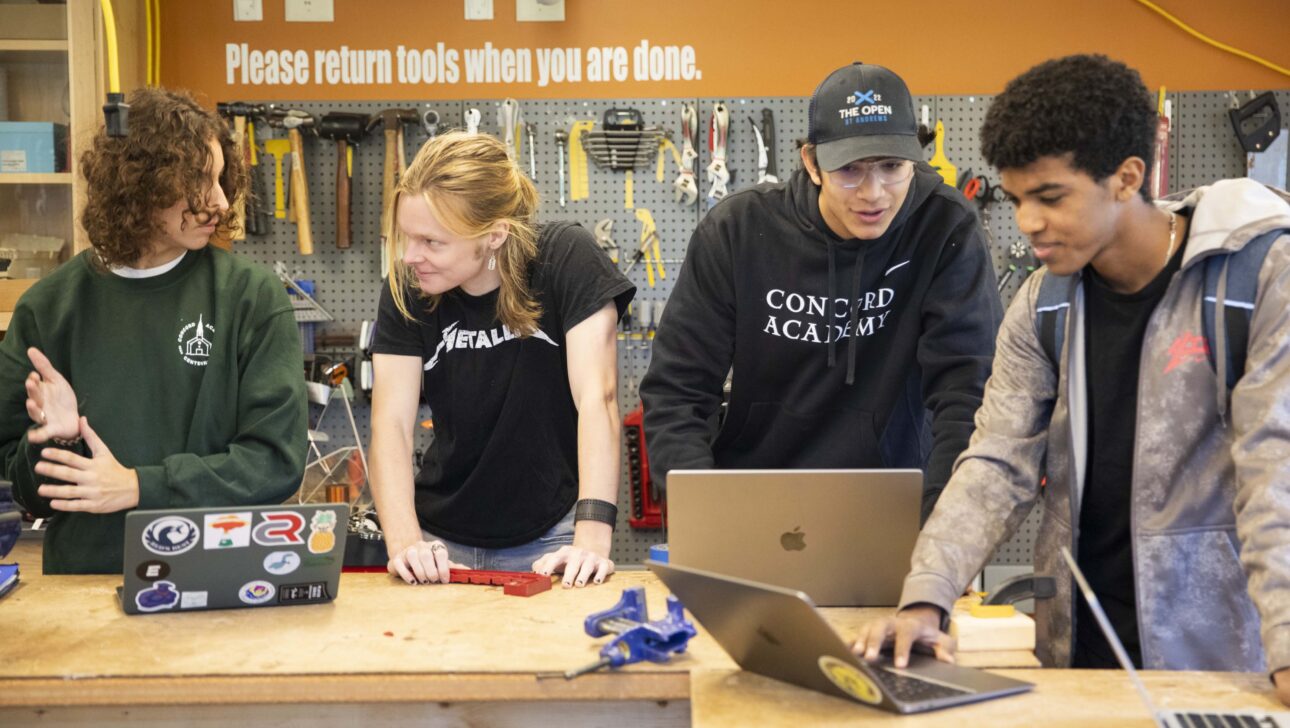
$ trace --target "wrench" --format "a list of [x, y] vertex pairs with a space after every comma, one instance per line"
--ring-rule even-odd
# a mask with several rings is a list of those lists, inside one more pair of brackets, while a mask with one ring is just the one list
[[714, 103], [710, 129], [711, 133], [709, 143], [713, 158], [706, 170], [708, 179], [712, 183], [708, 192], [709, 206], [714, 205], [728, 194], [728, 184], [732, 176], [726, 164], [726, 151], [729, 129], [729, 110], [723, 102]]
[[562, 129], [557, 129], [554, 134], [555, 140], [557, 144], [559, 164], [559, 204], [562, 209], [566, 206], [565, 189], [565, 151], [568, 139], [568, 134]]
[[694, 166], [698, 156], [696, 149], [697, 143], [697, 128], [698, 118], [694, 105], [686, 103], [681, 110], [682, 149], [679, 173], [673, 184], [675, 201], [687, 206], [695, 204], [698, 197], [698, 188], [695, 178]]
[[530, 173], [530, 179], [536, 179], [535, 144], [535, 126], [530, 122], [526, 122], [524, 126], [526, 131], [528, 146], [528, 150]]
[[610, 258], [613, 263], [618, 263], [618, 255], [619, 247], [613, 239], [611, 234], [614, 223], [613, 218], [604, 218], [597, 222], [594, 228], [594, 234], [598, 245]]

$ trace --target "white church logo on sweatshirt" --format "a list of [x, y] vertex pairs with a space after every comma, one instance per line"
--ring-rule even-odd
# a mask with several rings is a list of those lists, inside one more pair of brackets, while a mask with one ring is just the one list
[[208, 331], [213, 332], [214, 326], [204, 323], [204, 316], [200, 315], [198, 322], [190, 323], [182, 328], [178, 336], [178, 350], [180, 355], [186, 363], [195, 366], [207, 366], [212, 344], [206, 337]]

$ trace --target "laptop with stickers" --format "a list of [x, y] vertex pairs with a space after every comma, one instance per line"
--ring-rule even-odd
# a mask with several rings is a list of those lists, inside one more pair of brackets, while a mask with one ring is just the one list
[[337, 596], [344, 551], [349, 507], [345, 504], [285, 505], [133, 511], [125, 516], [124, 585], [116, 590], [127, 615], [212, 609], [313, 604], [331, 601]]
[[694, 569], [650, 561], [646, 563], [731, 657], [745, 670], [854, 702], [897, 713], [916, 713], [1025, 692], [1033, 688], [1031, 683], [994, 675], [985, 671], [948, 664], [922, 654], [911, 654], [908, 668], [895, 668], [889, 655], [873, 664], [855, 656], [804, 593]]
[[1141, 680], [1116, 632], [1111, 625], [1098, 599], [1067, 547], [1062, 547], [1062, 553], [1101, 630], [1155, 722], [1161, 728], [1226, 728], [1230, 726], [1241, 728], [1290, 728], [1290, 712], [1237, 711], [1205, 709], [1193, 710], [1167, 710], [1157, 708]]

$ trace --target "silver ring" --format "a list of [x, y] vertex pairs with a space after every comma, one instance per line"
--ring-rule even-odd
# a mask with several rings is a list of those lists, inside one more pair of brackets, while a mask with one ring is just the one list
[[442, 550], [447, 551], [446, 546], [441, 542], [437, 541], [432, 543], [430, 548], [432, 552]]

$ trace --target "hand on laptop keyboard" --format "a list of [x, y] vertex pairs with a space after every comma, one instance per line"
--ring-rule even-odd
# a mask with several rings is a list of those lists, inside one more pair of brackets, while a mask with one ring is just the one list
[[874, 620], [862, 626], [857, 639], [852, 648], [853, 653], [869, 661], [876, 661], [884, 648], [891, 647], [895, 666], [899, 668], [907, 667], [911, 648], [917, 646], [925, 649], [942, 662], [954, 663], [955, 639], [940, 630], [941, 612], [938, 608], [930, 605], [915, 605], [902, 610], [892, 617]]

